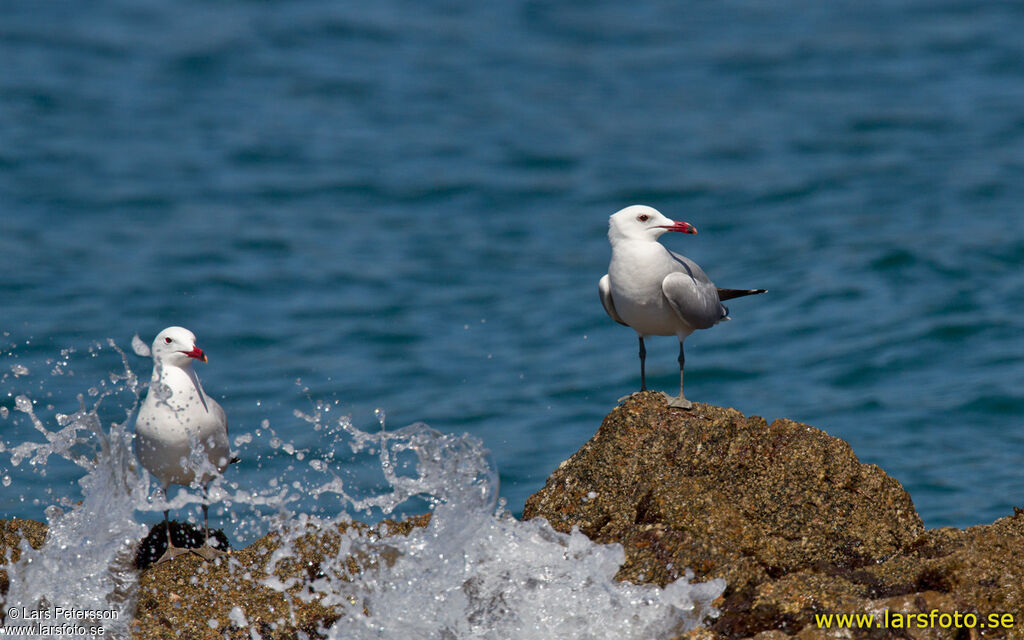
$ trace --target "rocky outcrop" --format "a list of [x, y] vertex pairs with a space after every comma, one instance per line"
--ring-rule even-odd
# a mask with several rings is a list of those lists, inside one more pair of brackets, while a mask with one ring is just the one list
[[[528, 499], [523, 518], [545, 517], [559, 531], [578, 528], [596, 542], [623, 544], [627, 559], [617, 578], [665, 585], [691, 567], [699, 579], [724, 578], [729, 584], [719, 605], [720, 617], [692, 635], [710, 640], [855, 637], [898, 638], [1024, 637], [1024, 513], [964, 531], [949, 528], [925, 531], [907, 492], [877, 466], [860, 463], [847, 443], [810, 426], [783, 419], [772, 422], [701, 403], [691, 411], [669, 410], [659, 393], [637, 394], [608, 414], [596, 435], [552, 474], [543, 489]], [[889, 618], [898, 625], [911, 619], [916, 627], [863, 630], [819, 629], [817, 615], [875, 612], [882, 621], [886, 610], [892, 613], [972, 613], [987, 629], [917, 628], [918, 618]], [[1013, 614], [1015, 629], [991, 627], [989, 614]]]

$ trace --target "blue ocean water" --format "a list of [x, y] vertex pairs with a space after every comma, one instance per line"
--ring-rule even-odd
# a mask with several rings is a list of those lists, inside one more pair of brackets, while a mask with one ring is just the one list
[[[107, 338], [127, 349], [135, 332], [147, 340], [172, 323], [192, 328], [210, 359], [199, 375], [228, 412], [233, 435], [269, 428], [296, 447], [316, 450], [319, 435], [294, 413], [333, 400], [364, 429], [376, 425], [378, 408], [393, 427], [417, 422], [483, 439], [499, 468], [502, 494], [515, 513], [555, 467], [588, 439], [619, 397], [639, 387], [635, 335], [606, 317], [595, 288], [608, 262], [607, 216], [626, 204], [645, 203], [697, 226], [701, 235], [666, 238], [666, 244], [698, 261], [721, 287], [767, 287], [768, 295], [731, 302], [733, 320], [687, 340], [687, 396], [754, 414], [805, 421], [849, 441], [862, 460], [879, 465], [906, 487], [928, 526], [991, 522], [1024, 502], [1024, 216], [1024, 6], [1010, 2], [924, 1], [870, 2], [468, 2], [166, 2], [114, 0], [102, 3], [18, 2], [6, 6], [0, 28], [0, 306], [2, 437], [8, 446], [40, 435], [14, 412], [16, 395], [26, 393], [51, 413], [67, 413], [121, 362]], [[75, 492], [80, 469], [56, 464], [42, 477], [0, 456], [0, 514], [39, 518], [52, 500]], [[649, 385], [671, 390], [677, 379], [673, 338], [648, 342]], [[241, 486], [263, 486], [288, 456], [243, 462], [230, 472]], [[131, 367], [146, 378], [151, 364], [130, 354]], [[110, 420], [123, 419], [125, 407], [106, 404]]]

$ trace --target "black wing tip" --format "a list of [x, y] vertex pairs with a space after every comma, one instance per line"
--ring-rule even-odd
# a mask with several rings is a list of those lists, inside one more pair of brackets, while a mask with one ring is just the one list
[[719, 300], [727, 300], [752, 295], [766, 293], [767, 289], [724, 289], [718, 288]]

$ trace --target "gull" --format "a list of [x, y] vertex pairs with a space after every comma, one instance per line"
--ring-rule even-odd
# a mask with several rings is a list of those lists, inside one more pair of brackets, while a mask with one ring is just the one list
[[[163, 511], [167, 536], [167, 549], [157, 562], [168, 561], [179, 555], [191, 552], [208, 560], [225, 554], [209, 544], [208, 505], [205, 500], [206, 488], [215, 477], [225, 471], [232, 458], [229, 450], [226, 415], [221, 406], [205, 392], [192, 366], [195, 361], [208, 362], [205, 353], [197, 346], [194, 334], [185, 328], [174, 326], [165, 329], [156, 336], [151, 349], [154, 366], [149, 390], [137, 416], [135, 447], [140, 462], [162, 485], [165, 497], [170, 484], [190, 485], [197, 480], [204, 485], [204, 501], [202, 505], [205, 534], [204, 544], [199, 549], [187, 549], [173, 546], [168, 519], [169, 510]], [[208, 466], [194, 456], [197, 452], [210, 462]]]
[[665, 232], [696, 234], [696, 229], [690, 223], [671, 220], [652, 207], [641, 205], [631, 205], [610, 216], [608, 237], [613, 250], [608, 271], [599, 281], [600, 298], [605, 310], [612, 319], [635, 330], [638, 335], [641, 378], [641, 391], [646, 391], [645, 372], [645, 336], [677, 336], [679, 343], [680, 392], [675, 398], [665, 394], [669, 407], [688, 409], [693, 406], [683, 393], [684, 341], [695, 330], [708, 328], [729, 318], [729, 311], [720, 301], [765, 292], [765, 289], [718, 289], [700, 267], [690, 259], [666, 249], [658, 240]]

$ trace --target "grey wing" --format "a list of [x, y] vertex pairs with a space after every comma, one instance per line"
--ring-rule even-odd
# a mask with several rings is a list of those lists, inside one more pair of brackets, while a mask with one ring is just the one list
[[714, 287], [713, 283], [703, 270], [697, 263], [683, 255], [669, 251], [670, 255], [677, 264], [676, 271], [690, 275], [696, 282], [709, 285]]
[[610, 289], [610, 277], [606, 274], [599, 280], [599, 292], [602, 304], [609, 316], [616, 322], [625, 326], [629, 326], [619, 317], [615, 308]]
[[227, 436], [228, 428], [226, 413], [219, 403], [213, 398], [203, 392], [205, 404], [207, 405], [208, 409], [222, 429], [226, 440]]
[[716, 289], [702, 270], [703, 279], [698, 278], [695, 273], [681, 271], [667, 275], [662, 282], [662, 291], [669, 304], [683, 321], [694, 329], [707, 329], [728, 316], [728, 311], [720, 302]]
[[[230, 448], [230, 443], [228, 439], [228, 423], [226, 413], [219, 403], [212, 398], [208, 397], [208, 401], [212, 406], [213, 412], [218, 421], [223, 427], [224, 438]], [[229, 453], [229, 464], [232, 464], [240, 462], [240, 458], [232, 453]]]
[[224, 410], [219, 403], [218, 404], [215, 400], [212, 402], [214, 410], [214, 413], [217, 418], [219, 423], [223, 425], [224, 432], [226, 437], [228, 430], [228, 423], [225, 411]]

